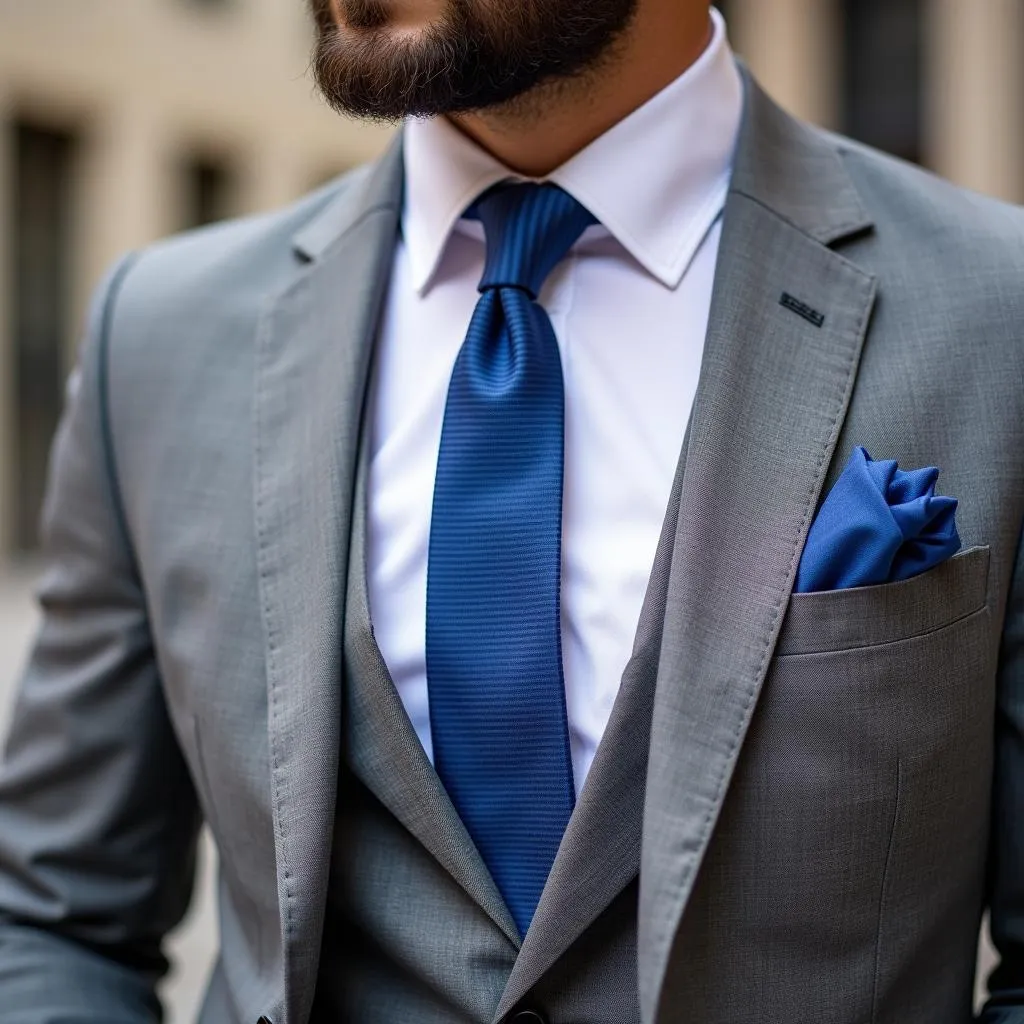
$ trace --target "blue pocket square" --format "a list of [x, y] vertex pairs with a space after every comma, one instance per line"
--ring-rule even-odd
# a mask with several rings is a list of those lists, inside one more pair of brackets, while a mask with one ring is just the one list
[[822, 506], [810, 530], [798, 570], [795, 593], [803, 593], [843, 589], [899, 581], [918, 575], [950, 558], [961, 546], [955, 522], [956, 498], [934, 495], [939, 469], [930, 467], [904, 472], [891, 460], [873, 461], [863, 447], [858, 447]]

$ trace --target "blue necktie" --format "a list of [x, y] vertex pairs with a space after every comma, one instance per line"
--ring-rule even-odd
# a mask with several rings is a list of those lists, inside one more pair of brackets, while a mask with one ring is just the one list
[[434, 762], [440, 777], [524, 936], [528, 929], [575, 802], [561, 659], [560, 586], [564, 391], [559, 351], [550, 318], [535, 300], [545, 280], [594, 218], [568, 194], [553, 185], [514, 185], [490, 190], [471, 211], [485, 226], [487, 256], [480, 297], [449, 385], [435, 485], [428, 561], [426, 655]]

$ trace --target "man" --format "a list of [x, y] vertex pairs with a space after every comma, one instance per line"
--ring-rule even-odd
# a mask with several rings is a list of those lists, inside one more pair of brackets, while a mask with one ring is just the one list
[[721, 19], [698, 0], [315, 0], [318, 84], [339, 110], [406, 122], [403, 138], [380, 160], [283, 212], [192, 234], [126, 259], [99, 290], [55, 452], [45, 525], [51, 567], [41, 588], [44, 622], [17, 707], [0, 790], [0, 1017], [19, 1024], [154, 1020], [161, 939], [186, 908], [201, 817], [219, 844], [221, 946], [203, 1022], [787, 1022], [958, 1024], [971, 1018], [976, 936], [986, 907], [1001, 956], [983, 1021], [1024, 1022], [1024, 578], [1018, 549], [1024, 510], [1024, 216], [783, 115], [730, 56]]

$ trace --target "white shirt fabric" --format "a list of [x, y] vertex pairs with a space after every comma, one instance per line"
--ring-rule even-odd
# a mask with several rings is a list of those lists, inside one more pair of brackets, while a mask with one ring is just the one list
[[[720, 15], [713, 11], [714, 35], [706, 51], [682, 76], [546, 178], [571, 194], [598, 218], [548, 280], [539, 298], [555, 326], [565, 380], [565, 436], [561, 610], [563, 666], [576, 791], [580, 791], [607, 723], [630, 653], [700, 372], [724, 204], [742, 111], [742, 84]], [[405, 201], [371, 387], [367, 570], [370, 610], [377, 642], [417, 735], [432, 759], [425, 649], [428, 546], [435, 474], [449, 380], [478, 298], [486, 251], [480, 223], [459, 218], [490, 185], [516, 176], [444, 119], [412, 120], [405, 127]]]

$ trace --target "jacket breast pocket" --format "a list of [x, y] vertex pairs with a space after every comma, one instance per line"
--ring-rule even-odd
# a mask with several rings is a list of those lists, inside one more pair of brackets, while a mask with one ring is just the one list
[[921, 949], [953, 921], [969, 921], [976, 931], [991, 779], [996, 644], [988, 604], [989, 548], [979, 547], [965, 551], [921, 576], [889, 585], [793, 596], [740, 761], [724, 828], [735, 822], [736, 880], [757, 878], [755, 904], [764, 896], [763, 919], [772, 921], [776, 934], [804, 938], [807, 956], [825, 956], [832, 965], [859, 948], [864, 956], [849, 959], [852, 982], [870, 989], [876, 956], [884, 957], [894, 929], [917, 929]]
[[988, 601], [989, 547], [974, 547], [914, 578], [891, 584], [793, 596], [758, 709], [763, 725], [773, 729], [774, 739], [803, 764], [819, 764], [824, 771], [816, 779], [826, 788], [814, 797], [850, 811], [872, 791], [887, 790], [898, 762], [904, 786], [915, 776], [926, 776], [929, 787], [959, 786], [969, 776], [984, 789], [993, 719], [995, 651]]
[[938, 631], [983, 609], [987, 599], [990, 548], [980, 545], [959, 553], [928, 572], [900, 582], [851, 589], [792, 595], [775, 653], [777, 657], [818, 654], [892, 643]]

